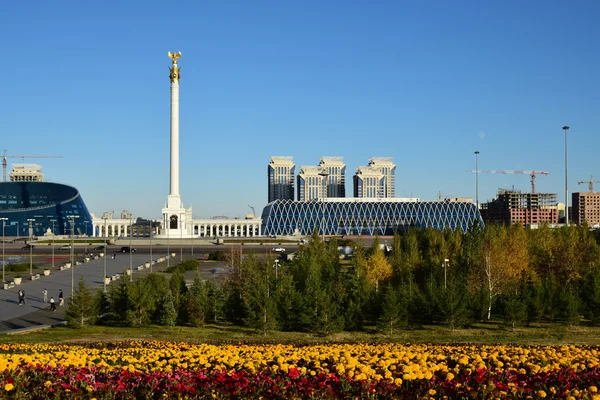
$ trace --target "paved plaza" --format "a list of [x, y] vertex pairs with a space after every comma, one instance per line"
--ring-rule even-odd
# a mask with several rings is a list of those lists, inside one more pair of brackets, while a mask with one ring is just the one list
[[[31, 281], [28, 276], [24, 276], [21, 284], [6, 290], [0, 290], [0, 332], [45, 325], [55, 325], [64, 321], [64, 310], [66, 306], [58, 307], [58, 298], [59, 290], [62, 289], [66, 301], [71, 295], [71, 280], [73, 275], [76, 288], [81, 276], [83, 276], [87, 285], [91, 287], [94, 291], [103, 285], [104, 269], [104, 258], [100, 257], [78, 265], [71, 269], [59, 270], [57, 266], [49, 276], [41, 276], [39, 280]], [[123, 274], [130, 267], [130, 254], [117, 253], [114, 261], [109, 255], [106, 260], [107, 275]], [[150, 273], [150, 268], [145, 268], [140, 271], [136, 270], [137, 266], [150, 261], [150, 255], [132, 253], [133, 276]], [[48, 292], [48, 299], [53, 296], [57, 305], [57, 312], [51, 312], [49, 303], [43, 303], [43, 293], [44, 287]], [[24, 290], [26, 294], [25, 305], [18, 305], [18, 290]], [[166, 256], [166, 250], [164, 254], [154, 252], [153, 261]], [[130, 279], [125, 274], [121, 279]], [[118, 281], [113, 281], [108, 286], [118, 283]], [[177, 256], [173, 262], [179, 262]]]

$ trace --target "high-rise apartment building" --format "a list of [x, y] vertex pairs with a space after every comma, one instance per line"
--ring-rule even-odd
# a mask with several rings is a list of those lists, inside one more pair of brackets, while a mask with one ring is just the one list
[[318, 200], [327, 197], [326, 192], [326, 180], [327, 176], [319, 166], [301, 166], [298, 176], [298, 201]]
[[354, 197], [359, 198], [380, 198], [384, 197], [384, 185], [385, 179], [383, 174], [380, 169], [367, 166], [358, 166], [356, 172], [353, 178], [354, 188]]
[[330, 198], [345, 198], [345, 183], [346, 165], [343, 161], [343, 157], [321, 157], [319, 165], [321, 175], [326, 175], [327, 197]]
[[600, 193], [594, 192], [577, 192], [572, 194], [572, 221], [578, 224], [587, 223], [588, 226], [593, 227], [598, 227], [600, 224]]
[[372, 168], [378, 169], [384, 176], [383, 190], [381, 197], [387, 198], [391, 198], [395, 197], [395, 176], [396, 166], [393, 162], [393, 157], [373, 157], [369, 159], [368, 166]]
[[294, 200], [295, 165], [291, 156], [271, 156], [268, 168], [268, 203], [278, 199], [285, 200]]

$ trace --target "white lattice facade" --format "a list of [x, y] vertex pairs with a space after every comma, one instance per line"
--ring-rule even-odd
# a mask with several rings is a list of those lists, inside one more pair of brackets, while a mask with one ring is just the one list
[[484, 224], [476, 205], [471, 202], [422, 202], [417, 199], [361, 199], [349, 198], [347, 199], [323, 199], [319, 201], [276, 201], [267, 205], [263, 212], [263, 234], [268, 235], [291, 235], [295, 234], [310, 235], [317, 229], [320, 235], [390, 235], [411, 228], [459, 229], [465, 231], [474, 224]]

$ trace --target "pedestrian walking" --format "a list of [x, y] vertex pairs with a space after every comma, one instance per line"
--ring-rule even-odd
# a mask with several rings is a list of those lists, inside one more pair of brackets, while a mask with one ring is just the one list
[[46, 303], [48, 302], [48, 295], [47, 297], [48, 292], [46, 288], [44, 288], [43, 291], [43, 302]]
[[56, 311], [56, 307], [54, 298], [52, 296], [50, 299], [50, 307], [51, 311]]
[[26, 297], [25, 292], [23, 289], [21, 292], [22, 299], [22, 303], [25, 304], [25, 295]]
[[64, 304], [64, 300], [62, 288], [61, 290], [60, 288], [58, 297], [59, 301], [59, 306], [63, 306]]
[[18, 305], [22, 305], [23, 299], [22, 291], [21, 288], [18, 292]]

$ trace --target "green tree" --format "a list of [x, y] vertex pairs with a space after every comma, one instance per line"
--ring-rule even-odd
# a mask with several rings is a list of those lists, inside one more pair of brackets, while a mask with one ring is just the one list
[[393, 335], [394, 329], [406, 327], [408, 318], [407, 305], [405, 301], [403, 301], [400, 291], [390, 284], [385, 286], [382, 297], [382, 311], [379, 320], [379, 326], [382, 330], [387, 331], [389, 335]]
[[208, 295], [203, 281], [199, 275], [196, 275], [186, 297], [187, 301], [187, 307], [186, 320], [192, 325], [198, 327], [203, 327], [206, 322], [209, 311]]
[[86, 323], [93, 324], [97, 315], [94, 308], [94, 300], [89, 287], [85, 283], [83, 276], [81, 276], [77, 286], [75, 289], [67, 308], [65, 316], [67, 323], [71, 326], [79, 328], [83, 327]]
[[526, 319], [527, 315], [527, 310], [526, 305], [524, 300], [520, 294], [512, 292], [506, 296], [506, 300], [504, 306], [504, 320], [505, 324], [510, 325], [514, 331], [516, 326], [522, 323]]
[[248, 313], [245, 319], [245, 323], [266, 335], [268, 331], [277, 328], [277, 311], [276, 296], [272, 293], [276, 291], [276, 285], [274, 273], [270, 260], [259, 262], [254, 259], [253, 267], [247, 276], [250, 281], [249, 288], [246, 299]]
[[177, 310], [175, 306], [175, 298], [171, 290], [167, 290], [162, 302], [163, 303], [161, 316], [160, 321], [162, 325], [169, 326], [175, 326], [177, 322], [178, 314]]
[[93, 300], [95, 313], [98, 317], [97, 316], [96, 324], [100, 324], [105, 323], [110, 320], [110, 315], [111, 311], [110, 302], [108, 296], [108, 294], [104, 292], [103, 288], [99, 288], [96, 293]]
[[559, 317], [565, 325], [573, 326], [574, 325], [579, 324], [580, 320], [580, 300], [576, 291], [569, 285], [562, 285], [560, 291], [559, 300]]
[[132, 285], [128, 279], [121, 279], [117, 285], [111, 285], [109, 289], [108, 296], [110, 307], [110, 316], [108, 319], [109, 323], [113, 325], [129, 325], [128, 312], [132, 306], [131, 293], [131, 287]]
[[600, 323], [600, 267], [596, 267], [587, 273], [583, 282], [581, 293], [584, 311], [584, 315], [590, 320], [592, 324], [596, 325]]
[[440, 310], [442, 318], [452, 330], [466, 325], [470, 322], [467, 304], [468, 304], [468, 297], [464, 285], [454, 279], [452, 279], [447, 282], [446, 288], [440, 287], [436, 293], [438, 308]]

